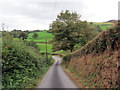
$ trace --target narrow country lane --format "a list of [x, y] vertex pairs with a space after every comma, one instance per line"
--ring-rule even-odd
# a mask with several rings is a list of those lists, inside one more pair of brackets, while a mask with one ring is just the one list
[[57, 56], [53, 56], [53, 58], [55, 61], [55, 62], [45, 75], [41, 81], [38, 85], [37, 88], [77, 88], [77, 87], [68, 77], [62, 69], [60, 63], [61, 65], [62, 58], [61, 58]]

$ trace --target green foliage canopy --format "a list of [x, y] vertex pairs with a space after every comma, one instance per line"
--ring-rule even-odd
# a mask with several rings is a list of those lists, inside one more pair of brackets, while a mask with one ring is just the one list
[[19, 36], [19, 38], [22, 38], [22, 40], [27, 39], [28, 35], [27, 33], [22, 32]]
[[50, 32], [52, 32], [55, 37], [52, 39], [54, 39], [53, 42], [53, 49], [54, 51], [63, 50], [68, 50], [73, 51], [75, 45], [79, 43], [83, 46], [84, 45], [92, 38], [96, 35], [96, 32], [90, 29], [89, 26], [86, 21], [83, 21], [79, 20], [81, 16], [79, 15], [75, 12], [71, 12], [68, 10], [64, 11], [63, 11], [58, 15], [56, 20], [52, 22], [52, 24], [50, 26]]
[[38, 38], [38, 34], [36, 33], [34, 33], [32, 37], [34, 38]]

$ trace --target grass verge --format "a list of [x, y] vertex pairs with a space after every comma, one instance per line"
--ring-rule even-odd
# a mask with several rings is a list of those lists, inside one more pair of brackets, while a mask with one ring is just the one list
[[71, 71], [70, 70], [70, 69], [64, 67], [66, 66], [62, 65], [62, 68], [66, 74], [67, 74], [71, 81], [72, 80], [78, 87], [79, 88], [86, 88], [85, 84], [86, 86], [86, 84], [83, 79]]

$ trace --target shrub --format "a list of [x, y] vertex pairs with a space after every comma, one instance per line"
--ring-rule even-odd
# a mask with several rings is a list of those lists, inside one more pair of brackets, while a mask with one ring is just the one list
[[24, 88], [31, 84], [35, 79], [43, 73], [45, 68], [48, 67], [47, 63], [45, 61], [45, 57], [40, 54], [34, 47], [27, 46], [22, 40], [13, 40], [13, 39], [8, 33], [3, 36], [3, 44], [2, 49], [3, 47], [2, 54], [3, 54], [2, 57], [2, 77], [3, 75], [2, 80], [3, 88]]

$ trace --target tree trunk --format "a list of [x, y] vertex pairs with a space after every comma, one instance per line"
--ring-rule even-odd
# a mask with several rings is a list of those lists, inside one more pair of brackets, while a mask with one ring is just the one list
[[71, 48], [70, 49], [71, 53], [73, 50], [74, 45], [70, 45]]
[[70, 52], [74, 51], [72, 50], [74, 49], [70, 49]]

